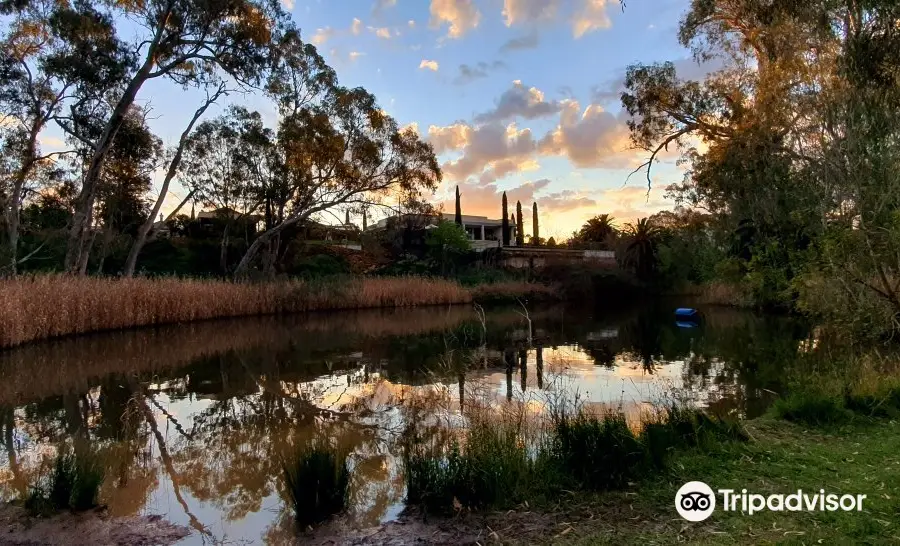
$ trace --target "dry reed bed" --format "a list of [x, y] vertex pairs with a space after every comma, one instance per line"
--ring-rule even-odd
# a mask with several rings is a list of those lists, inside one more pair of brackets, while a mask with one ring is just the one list
[[472, 297], [476, 300], [508, 300], [520, 297], [534, 297], [544, 299], [554, 299], [559, 297], [558, 291], [553, 287], [541, 284], [522, 281], [504, 281], [495, 283], [479, 285], [471, 289]]
[[29, 345], [0, 353], [0, 405], [18, 406], [47, 397], [73, 392], [83, 393], [111, 374], [133, 375], [150, 373], [163, 375], [188, 365], [202, 357], [234, 351], [252, 350], [257, 347], [278, 348], [308, 337], [338, 332], [375, 338], [396, 335], [412, 335], [445, 330], [473, 317], [472, 310], [464, 307], [453, 307], [446, 309], [414, 309], [401, 312], [372, 310], [348, 313], [312, 315], [291, 319], [264, 317], [253, 320], [225, 320], [119, 332], [114, 335], [103, 335], [76, 337]]
[[339, 283], [311, 283], [300, 281], [288, 281], [276, 283], [241, 284], [219, 281], [168, 278], [162, 279], [110, 279], [53, 275], [36, 276], [0, 281], [0, 347], [10, 347], [33, 341], [68, 335], [152, 325], [188, 322], [216, 318], [288, 313], [333, 309], [353, 309], [463, 303], [472, 301], [472, 294], [455, 282], [414, 277], [400, 278], [361, 278]]

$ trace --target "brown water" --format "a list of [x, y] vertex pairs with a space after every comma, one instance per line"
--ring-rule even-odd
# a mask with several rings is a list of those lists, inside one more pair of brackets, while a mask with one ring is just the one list
[[661, 302], [636, 308], [602, 312], [556, 308], [530, 311], [528, 319], [516, 308], [488, 310], [483, 321], [472, 307], [357, 312], [220, 321], [83, 337], [38, 344], [0, 353], [0, 438], [4, 454], [0, 460], [0, 499], [22, 498], [59, 445], [79, 439], [92, 443], [108, 466], [100, 497], [114, 515], [158, 514], [195, 530], [184, 544], [287, 542], [295, 535], [285, 499], [277, 453], [323, 434], [352, 451], [350, 508], [340, 521], [348, 528], [366, 528], [397, 517], [403, 509], [404, 486], [397, 445], [405, 408], [412, 400], [435, 399], [443, 417], [450, 418], [473, 399], [500, 407], [508, 403], [524, 404], [538, 413], [559, 396], [578, 397], [584, 404], [617, 408], [632, 416], [658, 402], [677, 396], [719, 411], [749, 417], [762, 412], [806, 337], [805, 329], [789, 321], [728, 310], [706, 309], [702, 326], [682, 329], [673, 320], [674, 305]]

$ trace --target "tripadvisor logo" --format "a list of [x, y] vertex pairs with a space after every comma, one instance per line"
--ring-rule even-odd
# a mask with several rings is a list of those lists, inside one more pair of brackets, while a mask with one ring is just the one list
[[[823, 488], [816, 493], [808, 494], [799, 489], [794, 493], [786, 495], [780, 494], [765, 495], [748, 493], [745, 488], [738, 492], [731, 489], [720, 489], [716, 491], [721, 497], [721, 510], [726, 511], [740, 511], [750, 515], [764, 510], [775, 511], [862, 511], [865, 495], [849, 495], [826, 494]], [[683, 485], [676, 494], [675, 507], [680, 516], [688, 521], [697, 522], [707, 519], [713, 512], [717, 503], [716, 496], [711, 487], [702, 482], [692, 481]]]

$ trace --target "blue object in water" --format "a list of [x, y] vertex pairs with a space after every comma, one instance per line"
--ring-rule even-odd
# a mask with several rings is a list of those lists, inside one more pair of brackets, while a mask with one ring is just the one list
[[699, 313], [696, 309], [688, 308], [678, 308], [675, 312], [675, 316], [679, 319], [686, 319], [695, 320], [699, 319]]
[[690, 329], [691, 328], [695, 328], [699, 326], [699, 324], [695, 322], [676, 321], [676, 325], [680, 328]]

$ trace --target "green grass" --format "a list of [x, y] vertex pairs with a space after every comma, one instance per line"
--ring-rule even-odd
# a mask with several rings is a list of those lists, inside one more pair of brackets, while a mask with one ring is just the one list
[[435, 512], [446, 512], [452, 509], [455, 503], [472, 508], [494, 508], [521, 501], [535, 490], [540, 475], [546, 468], [528, 452], [518, 427], [508, 422], [474, 421], [461, 440], [449, 437], [441, 441], [407, 443], [404, 449], [404, 463], [408, 502]]
[[301, 450], [288, 459], [282, 462], [284, 483], [297, 524], [303, 527], [324, 521], [333, 515], [343, 511], [347, 503], [349, 482], [349, 471], [346, 452], [323, 444], [315, 444]]
[[534, 502], [558, 497], [560, 492], [573, 490], [594, 491], [620, 490], [644, 476], [664, 469], [671, 454], [678, 449], [702, 447], [711, 442], [747, 439], [739, 425], [711, 417], [698, 410], [672, 407], [648, 424], [640, 435], [633, 431], [622, 414], [613, 412], [597, 415], [569, 409], [557, 409], [539, 428], [540, 434], [528, 429], [523, 420], [506, 417], [479, 417], [460, 436], [448, 435], [430, 442], [412, 441], [406, 442], [404, 460], [408, 502], [436, 512], [448, 512], [461, 506], [473, 509], [505, 509], [523, 502]]
[[[682, 450], [673, 455], [667, 472], [642, 479], [633, 492], [606, 494], [602, 498], [584, 496], [574, 501], [590, 507], [595, 518], [572, 523], [573, 531], [554, 540], [544, 537], [543, 541], [570, 544], [749, 544], [897, 544], [900, 536], [900, 422], [883, 419], [856, 419], [852, 425], [811, 431], [798, 424], [764, 418], [745, 425], [752, 441], [744, 443], [723, 443], [712, 451]], [[703, 481], [715, 489], [742, 489], [761, 494], [792, 493], [799, 489], [813, 493], [824, 488], [827, 493], [867, 494], [863, 512], [759, 512], [747, 517], [739, 512], [724, 512], [718, 508], [707, 521], [691, 524], [680, 518], [674, 508], [675, 493], [682, 484], [693, 480]], [[618, 513], [616, 522], [604, 517]]]
[[46, 515], [61, 510], [70, 509], [76, 511], [85, 511], [97, 506], [99, 490], [104, 478], [104, 470], [96, 455], [88, 451], [75, 454], [62, 449], [54, 459], [51, 471], [39, 478], [38, 482], [30, 491], [24, 505], [31, 513]]

